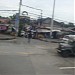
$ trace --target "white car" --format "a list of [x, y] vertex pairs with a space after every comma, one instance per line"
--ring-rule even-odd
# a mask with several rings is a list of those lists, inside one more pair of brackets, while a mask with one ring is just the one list
[[69, 40], [73, 40], [74, 39], [75, 41], [75, 35], [65, 35], [61, 40], [63, 41], [61, 42], [66, 42], [66, 44]]
[[21, 36], [25, 36], [25, 31], [21, 31]]

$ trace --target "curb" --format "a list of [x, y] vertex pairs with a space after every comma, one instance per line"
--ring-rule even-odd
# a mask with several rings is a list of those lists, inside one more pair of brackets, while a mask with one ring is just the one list
[[17, 38], [0, 38], [0, 40], [10, 40], [15, 39]]
[[37, 39], [39, 40], [47, 42], [51, 42], [45, 39]]
[[58, 41], [50, 41], [53, 43], [61, 43]]
[[60, 41], [51, 40], [49, 41], [45, 39], [37, 39], [39, 40], [47, 42], [58, 43], [62, 42]]
[[53, 43], [63, 43], [60, 41], [50, 41]]

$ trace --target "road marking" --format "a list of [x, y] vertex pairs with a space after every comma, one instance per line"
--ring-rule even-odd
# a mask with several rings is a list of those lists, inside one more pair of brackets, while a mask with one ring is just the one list
[[75, 67], [61, 67], [58, 69], [75, 69]]
[[29, 55], [27, 54], [32, 54], [34, 53], [26, 52], [16, 52], [19, 54], [24, 54]]

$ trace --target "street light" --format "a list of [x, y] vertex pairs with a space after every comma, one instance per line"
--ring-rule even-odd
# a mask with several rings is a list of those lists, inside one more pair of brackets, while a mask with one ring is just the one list
[[53, 27], [54, 21], [53, 23], [54, 18], [55, 6], [55, 1], [57, 0], [54, 0], [53, 7], [52, 17], [51, 21], [51, 25], [50, 36], [52, 36], [52, 33]]

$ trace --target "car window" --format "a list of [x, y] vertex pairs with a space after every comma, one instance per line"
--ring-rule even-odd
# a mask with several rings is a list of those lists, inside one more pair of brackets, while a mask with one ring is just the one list
[[64, 38], [69, 39], [69, 37], [68, 36], [64, 36]]

